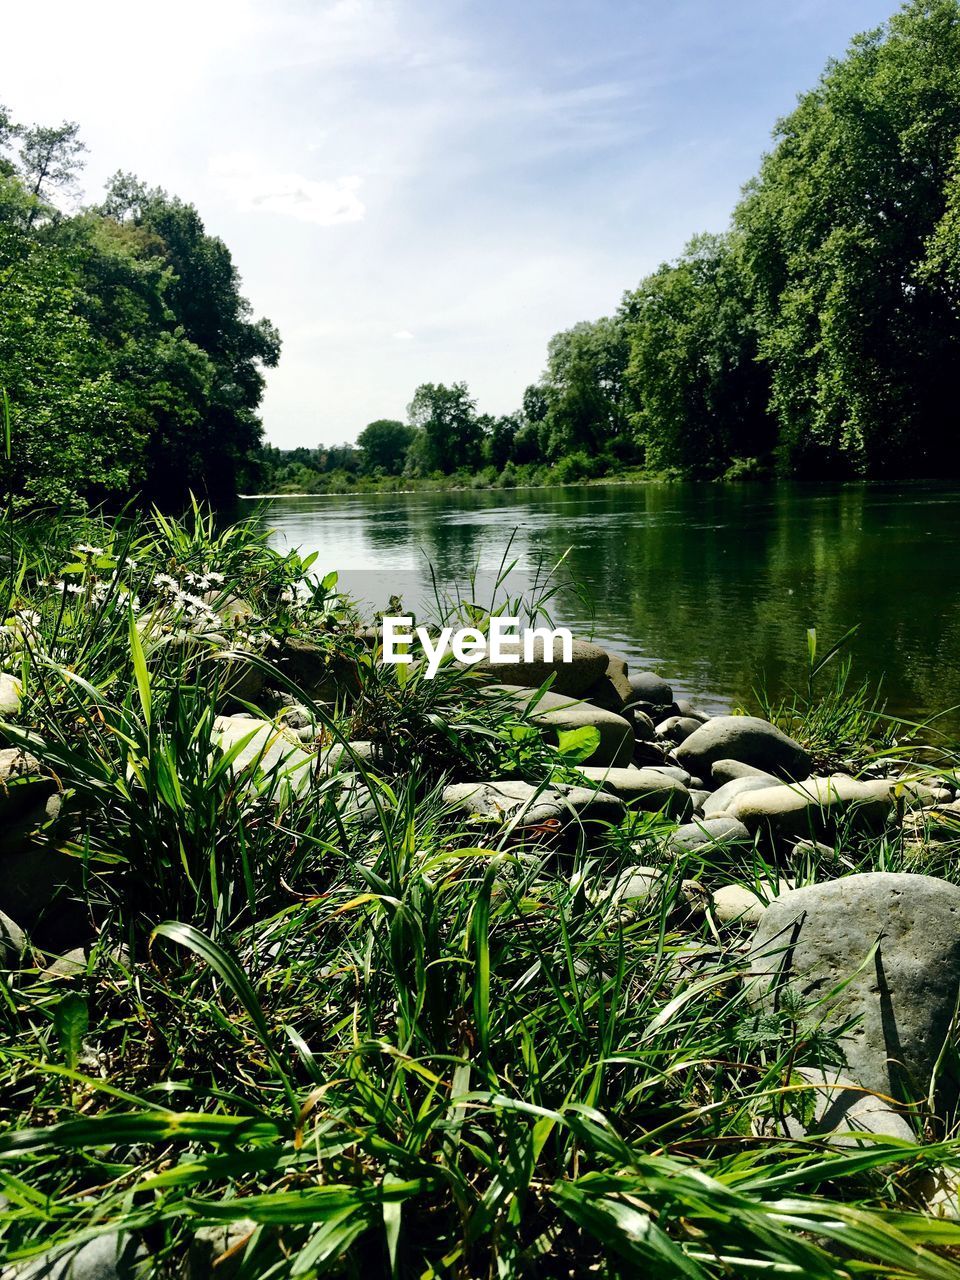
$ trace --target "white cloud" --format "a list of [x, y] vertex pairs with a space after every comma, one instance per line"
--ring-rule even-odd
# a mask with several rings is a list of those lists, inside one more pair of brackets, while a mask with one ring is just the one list
[[402, 329], [393, 333], [392, 337], [396, 340], [403, 341], [409, 341], [413, 340], [415, 335], [407, 329]]
[[289, 172], [271, 172], [261, 167], [253, 157], [241, 153], [214, 157], [210, 164], [211, 175], [219, 187], [245, 212], [267, 212], [322, 226], [358, 222], [364, 219], [366, 208], [359, 196], [360, 178], [355, 175], [319, 180]]

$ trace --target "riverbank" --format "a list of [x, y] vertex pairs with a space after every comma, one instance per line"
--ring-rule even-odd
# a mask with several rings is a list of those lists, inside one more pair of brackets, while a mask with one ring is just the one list
[[[949, 1038], [960, 974], [957, 752], [923, 747], [838, 682], [826, 696], [766, 708], [772, 718], [707, 715], [659, 677], [583, 640], [567, 665], [538, 660], [511, 669], [512, 687], [491, 684], [500, 672], [443, 664], [435, 677], [378, 662], [378, 634], [301, 555], [274, 551], [254, 524], [220, 530], [200, 513], [189, 520], [18, 526], [6, 603], [2, 669], [3, 967], [0, 1158], [12, 1189], [0, 1219], [0, 1257], [20, 1274], [30, 1259], [71, 1252], [74, 1278], [122, 1275], [139, 1259], [149, 1274], [230, 1275], [534, 1275], [550, 1273], [727, 1275], [773, 1264], [839, 1280], [857, 1263], [918, 1276], [958, 1276], [954, 1123], [958, 1086]], [[884, 1038], [891, 1008], [900, 1035], [895, 1055]], [[793, 929], [787, 962], [778, 939]]]

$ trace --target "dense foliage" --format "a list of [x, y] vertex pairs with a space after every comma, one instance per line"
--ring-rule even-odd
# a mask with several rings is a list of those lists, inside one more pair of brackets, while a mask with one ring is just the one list
[[[575, 326], [551, 339], [544, 377], [524, 395], [522, 413], [496, 422], [475, 414], [467, 386], [424, 386], [414, 396], [409, 422], [417, 429], [406, 457], [405, 477], [492, 484], [586, 479], [641, 462], [648, 470], [704, 477], [779, 473], [812, 476], [932, 475], [955, 471], [953, 391], [960, 373], [960, 1], [912, 0], [882, 28], [857, 38], [774, 131], [774, 144], [721, 235], [697, 236], [675, 262], [665, 263], [625, 296], [615, 316]], [[306, 488], [361, 481], [375, 472], [358, 456], [353, 471], [330, 466], [299, 477]]]
[[60, 504], [78, 498], [112, 501], [138, 492], [165, 503], [180, 502], [191, 488], [219, 501], [235, 493], [239, 475], [261, 440], [257, 411], [263, 387], [262, 368], [277, 364], [280, 340], [269, 322], [253, 320], [227, 247], [206, 232], [196, 209], [123, 173], [114, 176], [101, 205], [68, 215], [57, 206], [74, 182], [84, 149], [73, 124], [52, 128], [17, 126], [0, 110], [0, 383], [10, 399], [12, 422], [10, 448], [2, 470], [3, 487], [27, 504]]

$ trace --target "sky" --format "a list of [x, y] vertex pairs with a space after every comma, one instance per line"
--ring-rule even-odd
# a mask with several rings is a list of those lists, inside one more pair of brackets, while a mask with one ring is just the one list
[[284, 340], [280, 366], [269, 373], [262, 412], [268, 441], [285, 448], [351, 441], [370, 419], [404, 416], [417, 384], [465, 380], [483, 412], [510, 413], [543, 369], [548, 339], [558, 330], [613, 312], [623, 294], [698, 231], [722, 231], [742, 185], [755, 171], [773, 126], [857, 32], [880, 25], [896, 7], [895, 0], [468, 0], [166, 0], [162, 6], [135, 0], [54, 0], [28, 6], [4, 0], [1, 100], [20, 122], [78, 121], [89, 151], [80, 195], [97, 200], [109, 175], [122, 168], [197, 205], [208, 230], [230, 246], [255, 314], [269, 316]]

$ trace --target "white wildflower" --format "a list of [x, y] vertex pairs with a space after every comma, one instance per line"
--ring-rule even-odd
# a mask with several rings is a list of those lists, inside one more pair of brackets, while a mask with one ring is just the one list
[[173, 593], [179, 593], [180, 589], [176, 580], [169, 575], [164, 573], [157, 573], [153, 579], [153, 586]]
[[104, 549], [87, 543], [81, 543], [74, 547], [74, 551], [78, 554], [89, 556], [102, 556], [105, 554]]

